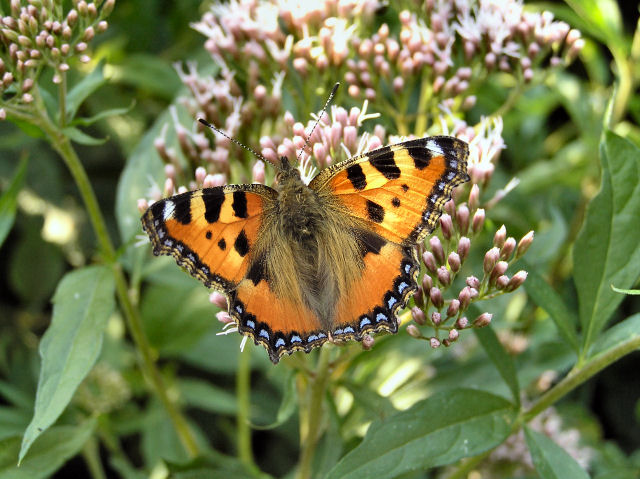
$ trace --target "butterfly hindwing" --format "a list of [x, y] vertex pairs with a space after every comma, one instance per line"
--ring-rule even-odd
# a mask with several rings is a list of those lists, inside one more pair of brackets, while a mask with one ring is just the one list
[[274, 190], [263, 185], [247, 185], [214, 187], [181, 194], [155, 202], [142, 217], [143, 227], [150, 237], [155, 255], [165, 254], [171, 255], [195, 277], [210, 287], [228, 292], [245, 277], [249, 269], [250, 251], [257, 237], [263, 218], [263, 212], [267, 203], [273, 202], [277, 194]]
[[366, 221], [373, 231], [392, 242], [405, 245], [413, 245], [423, 240], [436, 226], [444, 204], [450, 197], [454, 187], [468, 180], [466, 161], [468, 154], [468, 147], [466, 143], [453, 137], [437, 136], [411, 140], [380, 148], [345, 161], [324, 170], [311, 182], [310, 187], [319, 190], [328, 190], [339, 199], [339, 204], [352, 214]]
[[367, 247], [363, 258], [364, 266], [360, 280], [354, 283], [350, 289], [342, 292], [337, 303], [336, 324], [331, 333], [334, 339], [352, 339], [361, 340], [364, 334], [386, 331], [393, 333], [398, 332], [397, 311], [405, 306], [409, 296], [417, 290], [417, 279], [419, 268], [415, 247], [407, 247], [388, 241], [373, 233], [368, 233]]

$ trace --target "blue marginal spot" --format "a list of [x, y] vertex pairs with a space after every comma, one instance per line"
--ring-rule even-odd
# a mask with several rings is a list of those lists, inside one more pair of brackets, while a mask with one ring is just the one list
[[263, 337], [268, 340], [269, 339], [269, 335], [267, 331], [263, 329], [261, 329], [258, 336]]
[[281, 338], [278, 338], [275, 344], [275, 347], [278, 348], [285, 345], [285, 341]]
[[290, 341], [292, 344], [295, 343], [301, 343], [302, 341], [302, 340], [299, 336], [295, 335], [293, 336], [292, 336]]
[[321, 332], [322, 333], [318, 333], [318, 338], [322, 339], [327, 337], [327, 335], [326, 334]]
[[376, 317], [376, 321], [378, 322], [383, 321], [387, 321], [388, 319], [388, 317], [383, 313], [378, 313]]
[[361, 319], [360, 323], [360, 327], [361, 329], [366, 325], [371, 323], [370, 319], [367, 317], [365, 317]]
[[311, 335], [307, 338], [307, 342], [310, 343], [319, 339], [321, 339], [316, 335]]
[[337, 329], [334, 331], [334, 335], [339, 335], [343, 334], [343, 330], [341, 329]]
[[252, 328], [250, 329], [255, 329], [255, 322], [252, 320], [247, 320], [246, 322], [246, 326]]
[[388, 300], [388, 304], [387, 305], [390, 310], [396, 302], [397, 304], [397, 300], [394, 296], [390, 296]]
[[343, 331], [345, 334], [348, 333], [354, 333], [354, 329], [350, 326], [348, 326], [344, 328]]

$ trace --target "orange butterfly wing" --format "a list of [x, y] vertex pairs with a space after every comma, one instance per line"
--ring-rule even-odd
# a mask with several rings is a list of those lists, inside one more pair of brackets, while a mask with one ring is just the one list
[[339, 199], [339, 204], [352, 214], [366, 221], [375, 232], [392, 242], [407, 245], [413, 245], [421, 241], [436, 228], [444, 204], [450, 197], [454, 187], [468, 180], [467, 169], [468, 145], [464, 142], [453, 137], [437, 136], [406, 141], [398, 144], [387, 146], [347, 160], [324, 170], [314, 178], [310, 185], [313, 189], [329, 191]]
[[262, 222], [262, 215], [266, 203], [274, 201], [277, 194], [274, 189], [261, 185], [241, 185], [210, 188], [180, 194], [154, 203], [145, 213], [142, 218], [143, 227], [149, 236], [153, 245], [154, 254], [158, 255], [162, 254], [171, 255], [195, 277], [208, 286], [228, 292], [245, 277], [249, 268], [251, 246], [255, 240]]
[[276, 363], [283, 354], [299, 350], [309, 351], [314, 347], [321, 345], [328, 337], [321, 327], [319, 320], [303, 304], [295, 304], [283, 298], [278, 298], [270, 289], [259, 258], [254, 258], [251, 253], [263, 221], [263, 212], [277, 197], [276, 191], [266, 186], [255, 185], [234, 185], [205, 189], [181, 194], [155, 202], [142, 216], [142, 223], [152, 242], [154, 255], [170, 255], [192, 275], [207, 285], [223, 292], [228, 298], [229, 312], [235, 320], [240, 332], [251, 336], [255, 342], [265, 346], [272, 361]]

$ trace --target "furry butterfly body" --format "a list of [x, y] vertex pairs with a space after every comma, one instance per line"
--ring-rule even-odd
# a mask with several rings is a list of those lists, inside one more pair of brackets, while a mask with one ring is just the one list
[[274, 364], [284, 354], [299, 350], [309, 351], [329, 340], [361, 339], [366, 334], [380, 331], [397, 332], [397, 312], [417, 288], [418, 263], [416, 245], [432, 232], [453, 187], [469, 179], [466, 172], [467, 144], [452, 137], [427, 137], [381, 148], [347, 160], [322, 171], [306, 186], [297, 171], [283, 158], [276, 189], [261, 185], [233, 185], [188, 192], [156, 202], [143, 214], [142, 223], [151, 240], [155, 254], [170, 254], [194, 276], [227, 296], [230, 314], [236, 322], [239, 331], [265, 346]]

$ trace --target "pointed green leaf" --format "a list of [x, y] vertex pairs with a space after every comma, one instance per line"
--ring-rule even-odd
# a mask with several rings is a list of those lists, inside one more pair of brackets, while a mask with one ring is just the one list
[[92, 72], [71, 88], [66, 98], [66, 106], [67, 122], [72, 121], [80, 107], [86, 98], [108, 81], [103, 77], [103, 69], [104, 63], [102, 60]]
[[107, 138], [99, 139], [101, 138], [95, 138], [83, 132], [75, 127], [67, 127], [63, 129], [63, 133], [70, 139], [74, 142], [80, 144], [84, 145], [93, 146], [104, 144], [107, 140]]
[[474, 332], [481, 345], [488, 356], [509, 388], [512, 394], [514, 400], [514, 404], [519, 407], [520, 403], [520, 394], [519, 385], [516, 373], [516, 369], [512, 358], [507, 352], [497, 337], [496, 333], [490, 325], [486, 327], [474, 329]]
[[71, 122], [71, 125], [89, 126], [95, 123], [100, 120], [114, 116], [123, 115], [129, 112], [133, 109], [134, 103], [133, 101], [130, 106], [126, 107], [109, 109], [102, 111], [97, 114], [87, 118], [77, 118]]
[[20, 451], [20, 460], [22, 460], [35, 439], [56, 421], [71, 399], [77, 387], [92, 368], [101, 350], [104, 327], [115, 306], [114, 296], [115, 286], [112, 272], [107, 266], [92, 266], [67, 273], [58, 286], [53, 299], [54, 304], [52, 321], [40, 344], [40, 352], [42, 363], [37, 391], [34, 416], [25, 433]]
[[234, 394], [207, 382], [196, 379], [181, 379], [178, 384], [180, 392], [186, 405], [207, 411], [222, 414], [234, 415], [237, 411], [237, 401]]
[[547, 313], [557, 327], [558, 331], [566, 343], [577, 353], [579, 349], [578, 341], [575, 328], [577, 324], [577, 320], [567, 307], [556, 291], [544, 280], [533, 267], [526, 263], [524, 269], [528, 271], [527, 281], [523, 284], [527, 293], [535, 303]]
[[391, 478], [409, 471], [421, 470], [452, 463], [464, 457], [474, 456], [490, 449], [501, 443], [510, 433], [515, 411], [512, 404], [504, 398], [482, 391], [469, 389], [455, 389], [438, 393], [406, 410], [380, 421], [373, 421], [362, 442], [344, 457], [328, 474], [327, 479], [360, 479], [364, 477]]
[[613, 348], [620, 346], [624, 343], [636, 341], [640, 335], [640, 313], [634, 315], [615, 325], [606, 331], [595, 341], [590, 350], [589, 357], [594, 357], [607, 352]]
[[620, 293], [630, 295], [640, 295], [640, 289], [621, 289], [611, 285], [612, 290], [618, 293]]
[[525, 436], [532, 458], [535, 467], [541, 479], [589, 479], [589, 475], [582, 469], [574, 459], [550, 438], [525, 426]]
[[15, 218], [17, 206], [17, 197], [23, 185], [27, 169], [27, 161], [26, 157], [21, 160], [11, 181], [7, 188], [0, 197], [0, 248], [8, 235], [13, 225]]
[[38, 440], [34, 443], [29, 452], [21, 461], [20, 465], [17, 464], [20, 447], [20, 437], [11, 438], [0, 441], [0, 479], [31, 479], [48, 478], [69, 459], [78, 453], [89, 439], [96, 426], [96, 419], [90, 419], [77, 426], [57, 426], [50, 429], [40, 436]]
[[296, 379], [294, 371], [290, 371], [285, 381], [285, 388], [283, 396], [279, 406], [275, 421], [266, 425], [260, 425], [252, 424], [252, 428], [260, 430], [264, 430], [273, 429], [279, 426], [288, 420], [296, 410], [297, 402]]
[[583, 226], [576, 240], [573, 252], [574, 278], [579, 298], [580, 319], [584, 333], [583, 348], [587, 349], [593, 342], [623, 298], [609, 287], [612, 283], [624, 289], [633, 286], [640, 272], [640, 229], [638, 225], [638, 213], [640, 209], [640, 150], [628, 141], [609, 131], [604, 136], [600, 148], [602, 171], [601, 189], [588, 206]]

